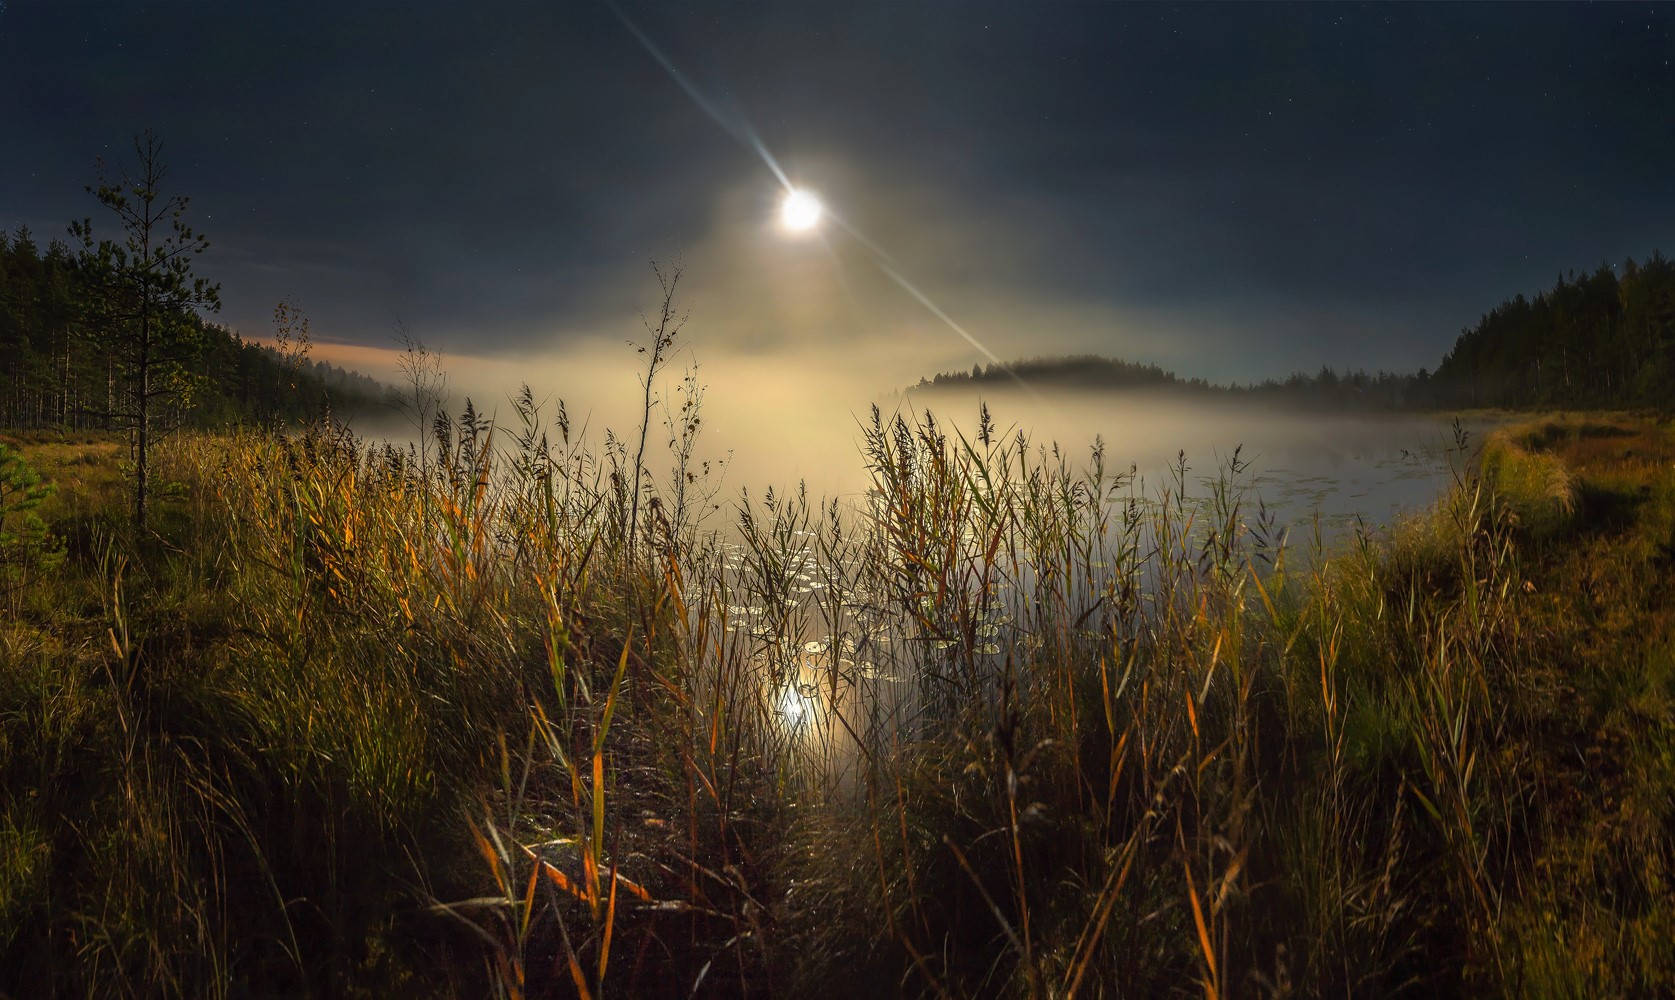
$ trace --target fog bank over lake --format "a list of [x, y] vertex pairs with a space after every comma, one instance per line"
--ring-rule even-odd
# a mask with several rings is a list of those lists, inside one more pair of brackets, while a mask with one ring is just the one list
[[[870, 484], [859, 433], [877, 404], [885, 418], [923, 416], [927, 408], [945, 430], [975, 436], [981, 403], [987, 402], [997, 435], [1025, 433], [1036, 447], [1058, 445], [1072, 465], [1085, 465], [1096, 441], [1102, 442], [1108, 471], [1134, 469], [1143, 494], [1153, 497], [1172, 482], [1177, 455], [1185, 454], [1189, 495], [1199, 494], [1238, 449], [1248, 467], [1240, 478], [1276, 515], [1281, 526], [1291, 526], [1293, 544], [1307, 541], [1318, 511], [1324, 535], [1334, 538], [1357, 519], [1374, 528], [1433, 500], [1451, 482], [1452, 429], [1447, 416], [1290, 410], [1170, 390], [1108, 390], [1002, 387], [888, 390], [890, 365], [861, 371], [852, 358], [807, 356], [796, 359], [739, 353], [699, 366], [702, 429], [697, 453], [724, 476], [718, 498], [726, 514], [741, 490], [783, 492], [805, 482], [811, 495], [859, 498]], [[457, 412], [467, 396], [508, 430], [518, 421], [510, 400], [524, 381], [544, 404], [549, 431], [559, 398], [564, 400], [573, 433], [597, 445], [609, 428], [630, 441], [638, 437], [640, 386], [619, 343], [554, 361], [523, 363], [499, 360], [445, 358], [451, 408]], [[659, 478], [667, 474], [665, 406], [679, 407], [686, 396], [681, 377], [691, 358], [678, 356], [659, 378], [646, 464]], [[370, 437], [410, 442], [414, 428], [404, 417], [390, 415], [359, 419], [355, 429]], [[1468, 425], [1474, 445], [1486, 423], [1480, 419]]]

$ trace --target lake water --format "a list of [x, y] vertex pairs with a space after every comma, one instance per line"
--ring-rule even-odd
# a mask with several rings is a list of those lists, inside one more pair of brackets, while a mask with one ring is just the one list
[[[700, 458], [730, 457], [710, 526], [720, 533], [719, 564], [704, 593], [725, 625], [724, 639], [706, 641], [704, 659], [722, 677], [742, 670], [764, 697], [762, 710], [785, 740], [828, 776], [849, 771], [861, 746], [935, 710], [926, 679], [959, 661], [986, 669], [1042, 649], [1040, 643], [1101, 643], [1099, 620], [1075, 613], [1055, 618], [1037, 605], [1041, 568], [1025, 559], [954, 612], [943, 594], [890, 597], [886, 573], [826, 561], [812, 523], [784, 533], [769, 571], [740, 544], [737, 512], [741, 488], [749, 490], [757, 517], [768, 485], [783, 495], [802, 480], [813, 498], [837, 496], [858, 528], [868, 510], [870, 480], [860, 442], [869, 413], [817, 394], [792, 402], [733, 391], [706, 408]], [[1448, 417], [1283, 412], [1136, 394], [988, 395], [998, 437], [1026, 433], [1034, 449], [1058, 443], [1069, 466], [1085, 464], [1095, 441], [1101, 441], [1107, 473], [1133, 470], [1134, 481], [1121, 495], [1152, 502], [1177, 489], [1176, 463], [1185, 458], [1188, 505], [1203, 509], [1215, 481], [1237, 450], [1246, 524], [1268, 517], [1274, 535], [1284, 531], [1293, 562], [1307, 558], [1317, 542], [1329, 550], [1356, 529], [1377, 532], [1438, 499], [1469, 459], [1490, 423], [1479, 420], [1467, 426], [1468, 447], [1461, 451]], [[979, 400], [940, 392], [893, 399], [884, 414], [934, 412], [941, 429], [975, 438]], [[1112, 576], [1120, 558], [1099, 552], [1052, 585], [1076, 608], [1088, 606]], [[405, 444], [413, 432], [391, 422], [359, 429], [370, 438]], [[650, 468], [663, 480], [668, 457], [657, 450], [667, 435], [653, 431]], [[603, 426], [634, 427], [632, 415], [591, 421], [590, 441], [603, 437]], [[1155, 580], [1155, 562], [1133, 570], [1143, 589]], [[1135, 551], [1149, 551], [1156, 539], [1142, 538]]]
[[[1099, 609], [1097, 596], [1120, 571], [1121, 553], [1095, 552], [1051, 584], [1071, 614], [1044, 612], [1037, 598], [1044, 568], [1025, 558], [961, 600], [942, 592], [907, 599], [924, 603], [921, 617], [884, 599], [887, 575], [835, 569], [820, 556], [814, 531], [789, 535], [782, 575], [772, 584], [759, 583], [746, 546], [728, 544], [730, 654], [760, 675], [785, 733], [834, 774], [853, 766], [859, 743], [923, 717], [940, 685], [924, 682], [966, 663], [991, 682], [1002, 664], [1052, 643], [1108, 643], [1099, 614], [1080, 615], [1075, 608]], [[1456, 480], [1490, 424], [1480, 420], [1466, 426], [1466, 448], [1460, 448], [1448, 417], [1293, 414], [1061, 399], [1029, 415], [1034, 442], [1101, 439], [1108, 471], [1134, 470], [1134, 483], [1119, 495], [1154, 502], [1177, 488], [1176, 466], [1184, 452], [1188, 517], [1204, 532], [1211, 488], [1238, 448], [1245, 523], [1269, 516], [1274, 540], [1284, 531], [1293, 563], [1309, 558], [1317, 543], [1329, 551], [1354, 531], [1380, 532], [1402, 516], [1429, 506]], [[828, 468], [825, 492], [842, 495], [854, 510], [866, 505], [864, 465], [849, 446], [850, 465]], [[1158, 590], [1160, 564], [1146, 555], [1159, 545], [1142, 521], [1136, 548], [1143, 562], [1132, 571], [1142, 590]], [[951, 408], [939, 405], [939, 425], [972, 435], [972, 425], [945, 417]], [[763, 595], [785, 591], [796, 595], [788, 609]], [[1089, 453], [1084, 446], [1063, 451], [1073, 467]], [[1196, 540], [1181, 545], [1196, 563]], [[847, 575], [849, 594], [835, 596]], [[955, 574], [968, 589], [973, 578]]]
[[[1222, 404], [1194, 405], [1166, 396], [1148, 398], [1138, 394], [1066, 393], [1040, 400], [1013, 395], [990, 403], [995, 421], [1004, 430], [1024, 430], [1036, 444], [1058, 442], [1073, 461], [1084, 460], [1096, 438], [1103, 444], [1107, 470], [1135, 469], [1137, 491], [1153, 499], [1166, 487], [1173, 489], [1176, 463], [1185, 457], [1188, 495], [1202, 498], [1236, 452], [1245, 469], [1239, 480], [1252, 507], [1260, 500], [1290, 534], [1293, 545], [1310, 541], [1317, 524], [1327, 542], [1359, 523], [1369, 530], [1387, 526], [1403, 514], [1427, 507], [1448, 488], [1494, 422], [1479, 417], [1463, 423], [1467, 450], [1457, 448], [1451, 416], [1287, 412]], [[913, 399], [916, 413], [929, 404], [939, 419], [970, 435], [975, 425], [976, 401], [940, 393]]]

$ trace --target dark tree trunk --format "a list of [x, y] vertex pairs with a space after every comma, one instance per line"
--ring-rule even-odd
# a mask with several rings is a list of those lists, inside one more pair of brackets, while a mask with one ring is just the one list
[[150, 365], [151, 332], [148, 312], [142, 307], [138, 379], [139, 383], [136, 404], [137, 430], [136, 481], [135, 511], [137, 529], [144, 530], [146, 523], [146, 502], [148, 482], [149, 431]]

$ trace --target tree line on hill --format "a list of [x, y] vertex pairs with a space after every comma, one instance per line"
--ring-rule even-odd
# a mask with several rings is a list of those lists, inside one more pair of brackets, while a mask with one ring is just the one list
[[[0, 427], [125, 430], [138, 385], [101, 327], [100, 288], [81, 259], [64, 241], [53, 239], [43, 249], [25, 226], [11, 233], [0, 231], [0, 385]], [[306, 320], [284, 303], [276, 311], [276, 332], [289, 334], [288, 351], [257, 343], [190, 310], [174, 317], [189, 347], [186, 357], [168, 362], [162, 377], [182, 389], [163, 398], [152, 415], [159, 427], [220, 427], [239, 423], [294, 422], [323, 412], [351, 413], [387, 403], [391, 389], [367, 376], [308, 358], [301, 342]]]
[[1218, 385], [1199, 377], [1187, 378], [1156, 365], [1135, 363], [1094, 355], [1030, 358], [1010, 364], [975, 365], [970, 372], [944, 373], [921, 381], [916, 388], [925, 389], [1013, 385], [1019, 381], [1032, 386], [1075, 389], [1114, 390], [1159, 390], [1228, 399], [1250, 399], [1289, 405], [1309, 405], [1332, 409], [1398, 409], [1424, 406], [1430, 399], [1431, 377], [1422, 371], [1418, 376], [1381, 372], [1374, 374], [1358, 371], [1341, 375], [1324, 366], [1317, 374], [1295, 373], [1283, 380], [1272, 379], [1259, 383]]
[[1669, 407], [1675, 384], [1675, 264], [1655, 251], [1642, 263], [1629, 259], [1616, 269], [1602, 266], [1591, 274], [1562, 276], [1553, 288], [1530, 299], [1520, 295], [1499, 305], [1462, 333], [1438, 368], [1437, 379], [1447, 386], [1455, 405], [1555, 408]]
[[101, 160], [98, 182], [86, 189], [105, 211], [97, 234], [91, 217], [71, 222], [76, 251], [54, 240], [43, 254], [26, 230], [0, 243], [0, 356], [7, 385], [0, 387], [0, 416], [13, 425], [102, 428], [128, 432], [132, 443], [135, 527], [145, 529], [151, 446], [156, 436], [181, 426], [256, 421], [274, 423], [337, 405], [340, 412], [376, 400], [378, 387], [309, 363], [310, 339], [307, 318], [290, 303], [276, 306], [273, 350], [254, 345], [203, 317], [220, 309], [219, 285], [196, 273], [195, 262], [210, 242], [187, 221], [188, 197], [164, 189], [169, 173], [159, 137], [147, 130], [134, 138], [132, 162], [112, 172]]
[[1314, 408], [1392, 410], [1486, 407], [1519, 409], [1668, 408], [1675, 397], [1675, 264], [1656, 250], [1641, 263], [1630, 259], [1618, 268], [1601, 267], [1592, 273], [1561, 275], [1553, 288], [1529, 298], [1521, 294], [1500, 304], [1463, 331], [1435, 371], [1408, 373], [1321, 370], [1257, 383], [1216, 385], [1201, 378], [1185, 378], [1158, 366], [1089, 355], [1028, 359], [1009, 365], [993, 364], [922, 380], [918, 387], [931, 389], [1013, 384], [1015, 378], [1032, 385], [1097, 389], [1159, 389]]

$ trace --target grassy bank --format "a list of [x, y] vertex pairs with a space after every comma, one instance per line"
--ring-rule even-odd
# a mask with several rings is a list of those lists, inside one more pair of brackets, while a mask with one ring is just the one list
[[0, 640], [0, 991], [16, 995], [784, 995], [1638, 995], [1675, 989], [1675, 573], [1675, 431], [1632, 417], [1542, 420], [1496, 432], [1432, 511], [1319, 558], [1280, 545], [1233, 461], [1207, 492], [1190, 475], [1144, 492], [1096, 454], [1070, 456], [1009, 437], [948, 438], [933, 422], [874, 422], [861, 443], [875, 486], [865, 510], [830, 507], [796, 493], [710, 498], [680, 423], [653, 473], [612, 442], [590, 450], [528, 405], [518, 425], [493, 430], [472, 417], [444, 426], [429, 456], [365, 451], [344, 435], [180, 437], [160, 455], [156, 530], [139, 538], [127, 526], [116, 442], [13, 441], [56, 492], [0, 522], [6, 532], [33, 513], [51, 536], [0, 551], [7, 582]]

